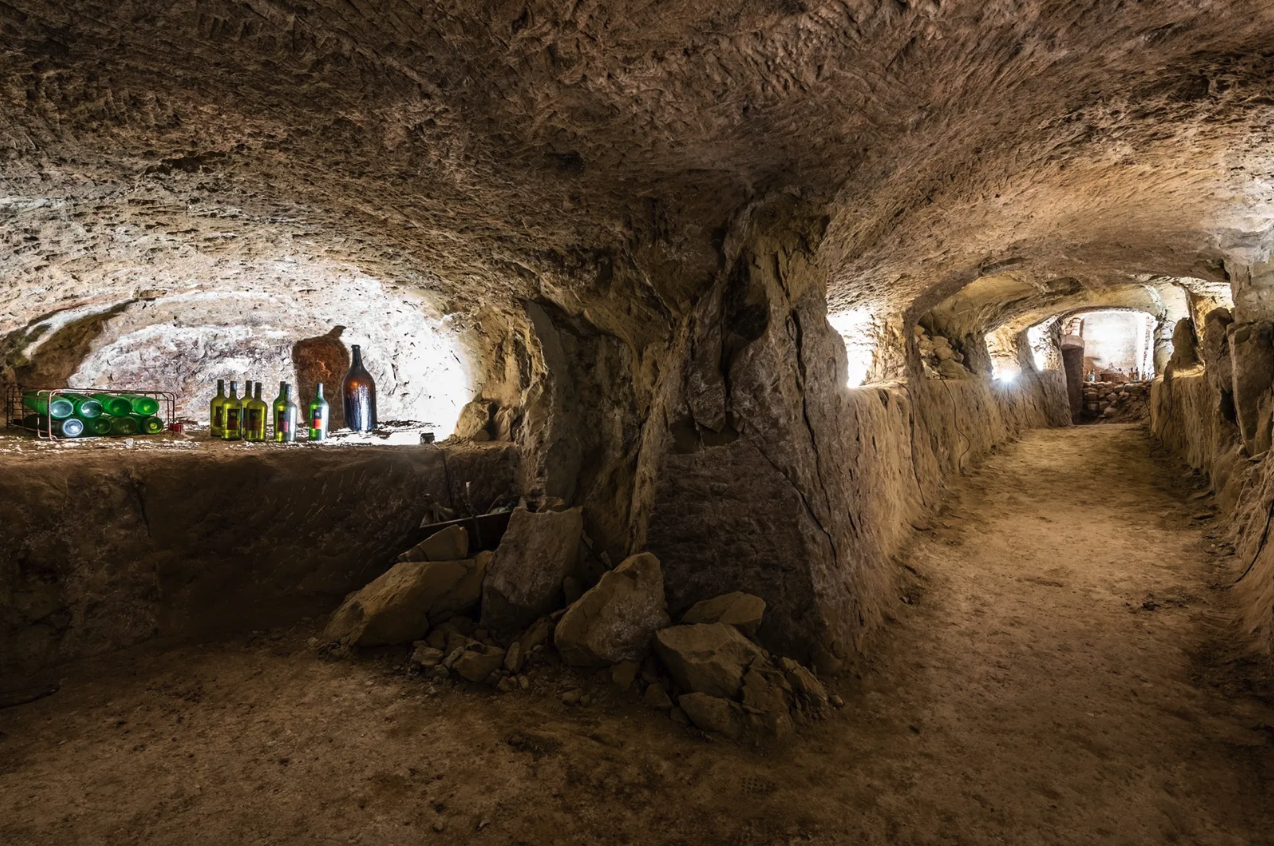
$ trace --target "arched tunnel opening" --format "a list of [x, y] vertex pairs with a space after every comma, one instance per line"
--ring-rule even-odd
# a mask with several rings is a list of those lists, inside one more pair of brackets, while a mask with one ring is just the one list
[[495, 3], [7, 0], [0, 4], [0, 550], [0, 843], [847, 843], [1262, 842], [1274, 828], [1274, 554], [1268, 542], [1274, 498], [1274, 264], [1272, 9], [1266, 4], [825, 3]]

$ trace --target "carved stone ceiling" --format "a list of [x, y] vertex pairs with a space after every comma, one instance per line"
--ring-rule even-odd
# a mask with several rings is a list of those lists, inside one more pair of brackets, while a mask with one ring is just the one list
[[662, 312], [679, 312], [718, 269], [721, 238], [748, 203], [776, 192], [797, 196], [827, 216], [818, 256], [828, 272], [833, 310], [855, 306], [902, 310], [921, 296], [940, 303], [994, 262], [1017, 260], [1017, 272], [1098, 289], [1133, 272], [1223, 281], [1224, 265], [1260, 260], [1273, 219], [1274, 6], [1263, 0], [1124, 2], [1105, 0], [734, 0], [491, 2], [400, 0], [80, 0], [2, 0], [0, 9], [0, 335], [52, 311], [126, 296], [162, 277], [167, 288], [189, 262], [206, 287], [242, 279], [242, 270], [285, 257], [317, 266], [339, 266], [424, 291], [440, 311], [466, 311], [540, 294], [559, 299], [605, 293], [612, 267], [627, 266]]

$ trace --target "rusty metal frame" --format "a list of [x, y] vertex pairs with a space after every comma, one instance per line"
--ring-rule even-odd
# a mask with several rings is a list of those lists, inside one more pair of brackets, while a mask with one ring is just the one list
[[[33, 393], [44, 399], [46, 408], [51, 408], [52, 402], [60, 396], [68, 394], [84, 395], [94, 394], [148, 396], [157, 400], [160, 404], [161, 419], [166, 419], [165, 431], [170, 431], [176, 420], [177, 397], [175, 393], [167, 391], [88, 387], [84, 388], [35, 388], [27, 386], [13, 385], [6, 391], [6, 426], [34, 433], [37, 438], [44, 440], [71, 440], [53, 432], [53, 416], [46, 413], [44, 427], [31, 427], [24, 422], [28, 412], [23, 402], [25, 396]], [[97, 437], [113, 437], [96, 435], [81, 435], [73, 440]], [[138, 432], [136, 436], [153, 437], [146, 433]]]

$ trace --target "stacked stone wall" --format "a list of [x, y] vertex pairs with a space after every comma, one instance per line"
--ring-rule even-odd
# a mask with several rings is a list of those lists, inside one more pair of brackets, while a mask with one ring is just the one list
[[1130, 422], [1147, 419], [1149, 415], [1149, 400], [1151, 383], [1147, 381], [1125, 382], [1102, 381], [1098, 382], [1084, 382], [1082, 389], [1083, 401], [1080, 419], [1085, 422]]

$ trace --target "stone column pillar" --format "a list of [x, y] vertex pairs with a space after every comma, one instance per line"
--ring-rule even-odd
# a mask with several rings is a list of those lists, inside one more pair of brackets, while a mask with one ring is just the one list
[[1076, 336], [1069, 336], [1063, 339], [1062, 348], [1063, 367], [1066, 380], [1068, 398], [1072, 422], [1078, 425], [1082, 413], [1084, 368], [1084, 343], [1082, 339]]

